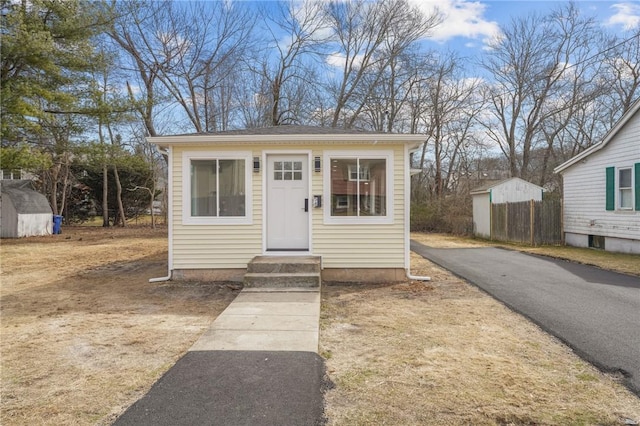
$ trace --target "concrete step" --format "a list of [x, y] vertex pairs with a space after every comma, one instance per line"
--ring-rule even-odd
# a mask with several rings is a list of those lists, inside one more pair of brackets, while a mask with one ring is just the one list
[[321, 281], [320, 272], [303, 272], [275, 273], [247, 272], [244, 277], [244, 284], [245, 288], [260, 287], [290, 288], [311, 287], [313, 288], [320, 287]]
[[281, 274], [292, 273], [320, 273], [321, 269], [321, 259], [317, 256], [256, 256], [248, 265], [247, 273], [277, 273]]

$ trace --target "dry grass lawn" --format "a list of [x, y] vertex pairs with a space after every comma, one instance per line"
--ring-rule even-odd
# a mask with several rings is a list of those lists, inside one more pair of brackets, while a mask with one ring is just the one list
[[[640, 420], [640, 400], [619, 384], [618, 378], [603, 374], [578, 358], [565, 346], [481, 292], [420, 257], [412, 255], [413, 274], [433, 276], [432, 282], [379, 286], [324, 286], [321, 325], [321, 354], [327, 358], [328, 375], [336, 386], [326, 393], [326, 412], [330, 425], [548, 424], [605, 425], [624, 424], [625, 419]], [[109, 424], [142, 395], [181, 356], [236, 295], [238, 287], [228, 284], [164, 282], [148, 284], [148, 278], [166, 275], [166, 231], [137, 227], [105, 229], [98, 227], [66, 228], [60, 236], [1, 241], [0, 355], [2, 364], [0, 424], [5, 425]], [[463, 246], [480, 242], [431, 236], [429, 243]]]
[[2, 367], [0, 424], [8, 425], [110, 424], [116, 416], [139, 398], [191, 345], [233, 298], [238, 291], [231, 286], [200, 283], [148, 283], [148, 278], [166, 276], [167, 231], [147, 228], [65, 228], [62, 235], [14, 240], [2, 240], [0, 352]]
[[[640, 422], [640, 400], [620, 384], [620, 378], [604, 374], [572, 353], [570, 349], [528, 321], [477, 289], [412, 252], [412, 273], [431, 276], [432, 282], [381, 286], [324, 286], [321, 320], [321, 353], [327, 360], [328, 375], [335, 387], [326, 393], [326, 414], [331, 425], [454, 425], [462, 424], [485, 425], [624, 425], [626, 421]], [[484, 243], [450, 237], [412, 235], [412, 239], [427, 238], [432, 247], [475, 247]]]
[[527, 245], [513, 244], [442, 234], [434, 234], [412, 233], [411, 238], [426, 245], [433, 247], [453, 248], [470, 247], [496, 246], [519, 251], [573, 261], [623, 273], [640, 276], [640, 255], [616, 253], [595, 249], [564, 246], [544, 246], [532, 247]]

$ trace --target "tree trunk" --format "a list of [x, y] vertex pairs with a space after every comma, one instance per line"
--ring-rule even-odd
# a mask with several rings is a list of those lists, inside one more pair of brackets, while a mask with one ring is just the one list
[[103, 184], [102, 199], [103, 221], [103, 227], [109, 227], [110, 225], [109, 221], [108, 202], [108, 168], [105, 160], [103, 164]]
[[114, 174], [116, 185], [117, 195], [117, 199], [120, 222], [121, 226], [124, 227], [126, 226], [126, 220], [122, 200], [122, 187], [120, 181], [118, 172], [117, 165], [114, 164]]
[[59, 215], [63, 215], [66, 207], [67, 190], [69, 179], [70, 169], [68, 159], [68, 155], [69, 154], [65, 153], [65, 157], [66, 161], [64, 177], [63, 182], [63, 186], [60, 203]]
[[51, 186], [50, 203], [53, 210], [53, 215], [58, 215], [57, 192], [57, 181], [59, 173], [58, 165], [57, 164], [52, 167], [51, 176]]

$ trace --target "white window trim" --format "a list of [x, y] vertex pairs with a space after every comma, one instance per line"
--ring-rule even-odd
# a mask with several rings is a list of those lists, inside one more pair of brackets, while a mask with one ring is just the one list
[[[252, 216], [252, 182], [253, 160], [251, 151], [236, 151], [232, 152], [218, 151], [189, 151], [183, 153], [182, 164], [182, 225], [249, 225], [253, 223]], [[191, 215], [191, 182], [190, 173], [192, 160], [217, 160], [215, 159], [236, 160], [245, 160], [245, 216], [241, 217], [197, 217]]]
[[[325, 151], [323, 161], [323, 214], [324, 224], [348, 225], [361, 224], [393, 224], [394, 216], [393, 206], [394, 204], [394, 182], [393, 178], [394, 158], [394, 154], [392, 150], [387, 150], [337, 151]], [[365, 159], [386, 159], [386, 216], [331, 216], [331, 159], [352, 159], [354, 158]]]
[[[358, 177], [360, 181], [369, 181], [370, 179], [370, 171], [368, 167], [366, 168], [362, 168], [360, 169], [360, 173], [357, 172], [357, 168], [355, 168], [355, 171], [353, 165], [349, 165], [348, 170], [348, 180], [353, 182], [359, 180], [356, 178], [355, 180], [353, 177], [354, 172], [359, 174], [360, 176], [356, 176]], [[365, 175], [364, 177], [361, 175]]]
[[[617, 209], [621, 211], [634, 211], [634, 202], [635, 198], [634, 189], [634, 170], [632, 166], [624, 167], [620, 167], [616, 169], [616, 174], [615, 178], [616, 190], [617, 205]], [[630, 186], [625, 188], [620, 187], [620, 172], [623, 170], [629, 170], [630, 175], [631, 179]], [[628, 207], [622, 207], [622, 198], [621, 193], [622, 189], [629, 189], [631, 196], [630, 194], [631, 205]]]

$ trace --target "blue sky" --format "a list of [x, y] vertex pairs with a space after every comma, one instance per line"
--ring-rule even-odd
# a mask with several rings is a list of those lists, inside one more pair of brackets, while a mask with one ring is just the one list
[[[444, 18], [443, 22], [435, 28], [424, 42], [427, 49], [446, 50], [457, 52], [458, 56], [472, 61], [478, 58], [487, 48], [489, 40], [500, 34], [500, 28], [508, 25], [513, 18], [524, 17], [534, 13], [543, 15], [568, 5], [569, 1], [501, 0], [407, 0], [429, 16], [436, 7]], [[640, 27], [640, 0], [574, 0], [574, 3], [581, 12], [590, 17], [594, 17], [608, 32], [622, 36], [626, 38], [630, 36], [629, 30]], [[327, 63], [339, 66], [344, 59], [340, 54], [328, 56]], [[249, 3], [260, 4], [264, 6], [275, 5], [274, 0], [249, 0]], [[285, 38], [280, 42], [289, 44], [289, 39]]]
[[[472, 54], [468, 49], [482, 49], [486, 40], [499, 31], [499, 26], [508, 23], [513, 17], [524, 16], [534, 12], [545, 13], [567, 3], [563, 1], [520, 1], [516, 0], [504, 1], [437, 0], [409, 0], [427, 11], [434, 6], [438, 7], [445, 16], [445, 21], [435, 31], [431, 39], [440, 44], [448, 45], [453, 49]], [[614, 32], [622, 33], [640, 25], [640, 1], [602, 1], [574, 1], [579, 9], [589, 16], [595, 16], [602, 26]]]

